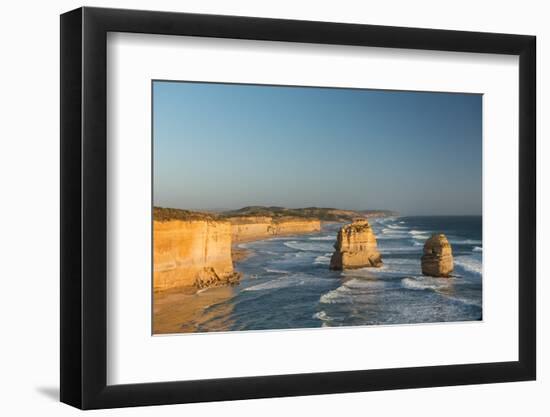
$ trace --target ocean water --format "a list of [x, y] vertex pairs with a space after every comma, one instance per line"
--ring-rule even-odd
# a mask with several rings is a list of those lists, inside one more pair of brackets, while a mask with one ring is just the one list
[[[345, 271], [329, 271], [329, 263], [337, 233], [342, 224], [326, 224], [319, 233], [295, 236], [279, 237], [239, 245], [252, 251], [253, 255], [235, 265], [237, 270], [244, 274], [242, 281], [214, 303], [204, 307], [204, 312], [195, 323], [186, 323], [184, 332], [285, 329], [343, 326], [377, 325], [444, 322], [482, 320], [482, 224], [480, 216], [433, 217], [389, 217], [369, 220], [376, 234], [384, 264], [383, 268], [367, 268]], [[435, 278], [422, 276], [420, 262], [424, 242], [433, 233], [446, 233], [452, 246], [455, 266], [453, 278]]]

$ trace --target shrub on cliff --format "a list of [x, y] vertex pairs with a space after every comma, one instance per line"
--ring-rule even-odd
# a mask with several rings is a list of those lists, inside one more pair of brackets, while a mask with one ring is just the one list
[[176, 209], [172, 208], [154, 207], [153, 210], [153, 220], [158, 221], [183, 220], [212, 220], [216, 219], [216, 216], [209, 213], [200, 212], [196, 212], [188, 210]]

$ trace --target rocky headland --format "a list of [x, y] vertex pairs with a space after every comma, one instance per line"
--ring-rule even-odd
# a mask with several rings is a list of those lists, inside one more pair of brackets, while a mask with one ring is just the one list
[[367, 219], [360, 219], [352, 222], [352, 223], [342, 227], [338, 233], [334, 252], [331, 258], [330, 265], [330, 269], [337, 270], [350, 269], [368, 267], [378, 267], [382, 266], [382, 259], [377, 247], [376, 237]]
[[452, 248], [447, 238], [444, 234], [434, 234], [425, 242], [423, 250], [423, 255], [421, 259], [421, 268], [424, 275], [436, 277], [449, 277], [453, 271], [453, 263]]
[[240, 274], [234, 271], [231, 253], [231, 223], [210, 219], [191, 219], [154, 220], [153, 227], [154, 232], [153, 247], [154, 267], [153, 274], [154, 290], [158, 291], [181, 287], [196, 290], [202, 288], [230, 284], [238, 282], [240, 278]]
[[198, 212], [176, 209], [155, 207], [153, 211], [153, 248], [154, 266], [153, 270], [154, 292], [176, 289], [191, 293], [203, 288], [237, 284], [242, 275], [234, 270], [234, 262], [250, 256], [250, 252], [235, 245], [241, 242], [259, 240], [277, 236], [317, 232], [321, 229], [321, 220], [317, 218], [310, 218], [306, 215], [296, 216], [297, 210], [264, 210], [262, 216], [255, 215], [246, 208], [238, 213], [230, 212], [214, 213]]
[[316, 232], [321, 230], [321, 221], [317, 219], [309, 219], [290, 217], [264, 217], [247, 216], [245, 217], [235, 217], [227, 219], [231, 224], [231, 229], [233, 242], [241, 242], [264, 239], [277, 236]]

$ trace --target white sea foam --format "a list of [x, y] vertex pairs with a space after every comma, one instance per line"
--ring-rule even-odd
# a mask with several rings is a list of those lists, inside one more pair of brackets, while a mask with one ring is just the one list
[[436, 290], [449, 287], [452, 283], [452, 279], [446, 278], [437, 278], [420, 276], [418, 277], [409, 277], [401, 279], [402, 286], [409, 289], [418, 290], [423, 290], [427, 289]]
[[449, 288], [458, 285], [462, 282], [459, 278], [438, 278], [422, 276], [416, 276], [418, 277], [403, 278], [402, 283], [404, 288], [415, 290], [432, 290], [435, 292], [448, 299], [459, 302], [463, 304], [481, 307], [481, 301], [476, 299], [472, 299], [449, 294]]
[[292, 275], [275, 279], [259, 284], [248, 287], [242, 290], [245, 291], [259, 291], [270, 290], [294, 286], [309, 285], [313, 285], [320, 284], [326, 282], [326, 279], [320, 278], [304, 275]]
[[326, 252], [333, 249], [331, 244], [325, 243], [304, 242], [294, 241], [290, 241], [288, 242], [284, 242], [284, 245], [292, 249], [303, 251], [322, 252]]
[[453, 244], [460, 244], [475, 245], [479, 245], [483, 242], [481, 240], [467, 239], [450, 239], [450, 243]]
[[334, 235], [330, 235], [330, 236], [312, 237], [309, 238], [309, 240], [320, 241], [331, 241], [336, 240], [336, 236]]
[[321, 296], [319, 302], [325, 304], [345, 304], [352, 303], [356, 301], [361, 301], [365, 295], [383, 290], [386, 282], [377, 280], [351, 279], [339, 287]]
[[245, 288], [243, 291], [258, 291], [275, 289], [287, 287], [297, 284], [293, 281], [288, 279], [281, 278], [274, 280], [268, 281], [264, 283]]
[[482, 264], [481, 260], [472, 256], [459, 256], [454, 258], [454, 262], [455, 268], [457, 267], [461, 268], [466, 271], [474, 274], [481, 275], [482, 273]]
[[446, 295], [444, 294], [448, 299], [456, 301], [467, 305], [471, 305], [479, 307], [483, 307], [482, 306], [481, 300], [467, 299], [467, 298], [452, 296]]
[[316, 264], [324, 264], [329, 265], [332, 254], [333, 253], [325, 253], [324, 255], [318, 256], [315, 259], [313, 263]]
[[471, 250], [474, 252], [481, 252], [483, 251], [482, 247], [478, 246], [476, 246]]
[[412, 230], [408, 232], [412, 237], [413, 239], [422, 240], [426, 240], [430, 238], [429, 232], [425, 231]]
[[345, 293], [345, 290], [340, 287], [327, 293], [321, 296], [319, 302], [325, 304], [342, 304], [349, 303], [353, 302], [353, 297], [350, 295]]
[[376, 236], [377, 240], [395, 240], [404, 239], [410, 236], [405, 230], [399, 230], [393, 229], [385, 228], [380, 232], [376, 233]]
[[382, 234], [393, 235], [402, 235], [406, 236], [406, 228], [404, 228], [405, 230], [398, 229], [394, 228], [390, 228], [388, 225], [388, 227], [384, 227], [382, 230]]
[[288, 274], [288, 271], [280, 270], [276, 269], [264, 268], [266, 272], [270, 273], [283, 274]]
[[404, 226], [394, 225], [387, 225], [388, 228], [398, 230], [406, 229], [408, 228]]
[[331, 319], [325, 311], [321, 310], [313, 315], [312, 318], [318, 319], [324, 322], [326, 321], [330, 321]]

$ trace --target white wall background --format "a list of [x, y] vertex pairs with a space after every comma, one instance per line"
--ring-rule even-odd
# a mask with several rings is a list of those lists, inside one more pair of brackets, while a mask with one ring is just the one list
[[[0, 345], [0, 409], [4, 415], [74, 415], [78, 411], [58, 402], [59, 288], [59, 14], [82, 5], [79, 1], [61, 0], [56, 2], [8, 2], [2, 6], [1, 34], [0, 141], [0, 188], [2, 192], [0, 242], [1, 288], [0, 316], [2, 341]], [[541, 164], [550, 159], [550, 147], [542, 140], [548, 130], [544, 117], [550, 86], [543, 73], [548, 71], [550, 33], [545, 2], [531, 0], [517, 1], [486, 1], [466, 0], [447, 2], [423, 0], [409, 1], [315, 1], [283, 0], [264, 2], [249, 0], [195, 0], [181, 1], [157, 0], [89, 1], [85, 5], [99, 6], [333, 21], [419, 27], [532, 34], [538, 36], [538, 119], [539, 215], [538, 322], [539, 376], [536, 382], [290, 398], [99, 411], [95, 415], [206, 415], [272, 416], [314, 414], [318, 416], [347, 415], [409, 415], [413, 416], [518, 415], [541, 416], [549, 414], [550, 370], [548, 355], [550, 344], [550, 285], [547, 280], [549, 269], [544, 263], [544, 257], [550, 249], [550, 221], [539, 213], [550, 210], [549, 191], [543, 189], [550, 178], [550, 168]]]

